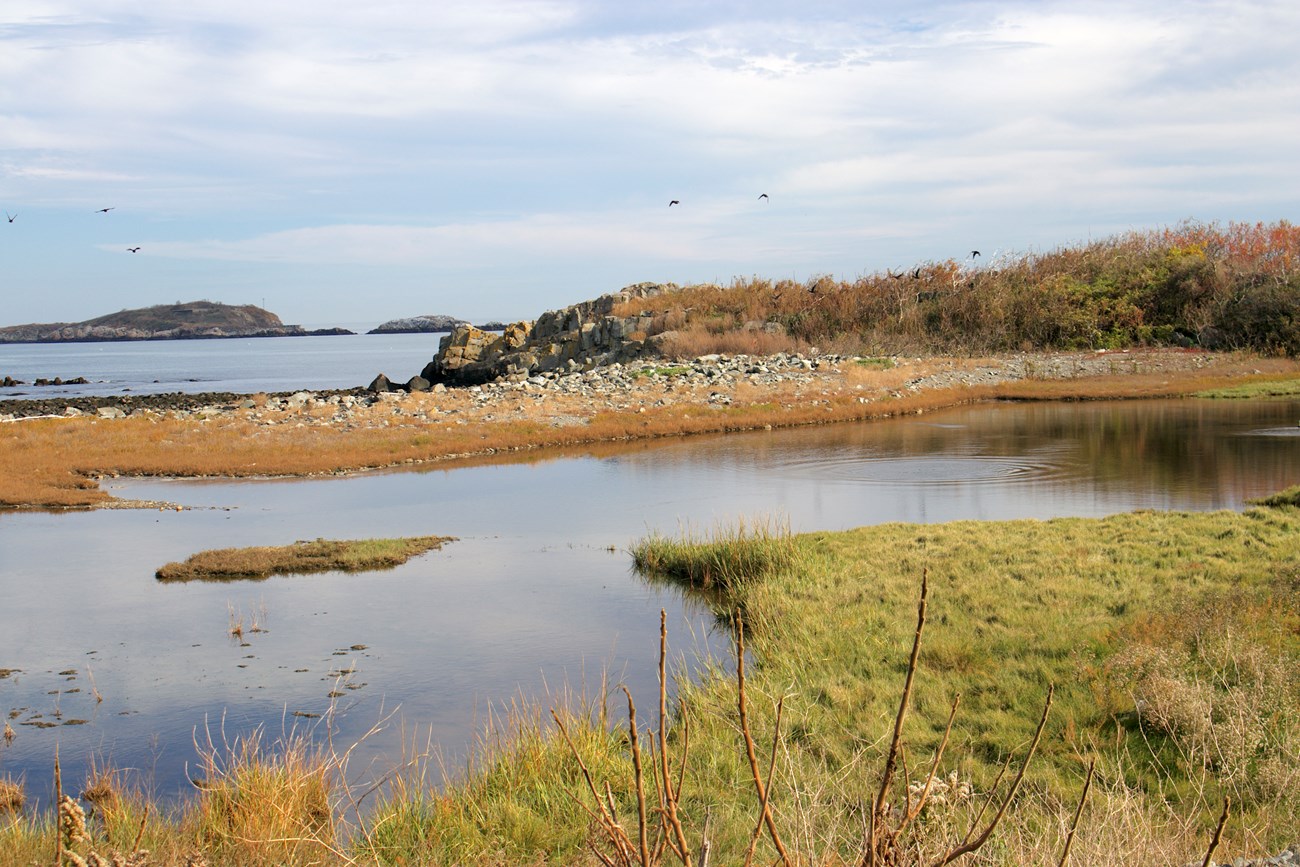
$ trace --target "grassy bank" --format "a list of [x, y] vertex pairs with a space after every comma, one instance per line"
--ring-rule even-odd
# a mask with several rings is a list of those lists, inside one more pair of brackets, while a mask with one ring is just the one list
[[285, 546], [263, 546], [229, 549], [216, 549], [199, 552], [180, 562], [167, 563], [156, 571], [156, 579], [166, 582], [200, 580], [262, 580], [274, 575], [303, 574], [327, 571], [359, 572], [395, 567], [418, 555], [437, 549], [453, 539], [449, 537], [426, 536], [386, 539], [301, 541]]
[[[977, 864], [1058, 864], [1091, 764], [1096, 768], [1073, 842], [1074, 863], [1186, 863], [1205, 854], [1226, 798], [1232, 803], [1216, 858], [1276, 851], [1293, 842], [1300, 819], [1300, 515], [1293, 491], [1243, 513], [1135, 513], [1097, 519], [883, 526], [798, 536], [733, 531], [683, 542], [649, 538], [633, 553], [642, 563], [669, 563], [682, 579], [724, 584], [726, 608], [744, 610], [749, 649], [741, 717], [736, 669], [724, 664], [694, 684], [675, 684], [681, 706], [668, 707], [661, 741], [655, 696], [635, 696], [640, 729], [635, 747], [626, 727], [609, 728], [601, 702], [560, 708], [567, 744], [541, 709], [519, 709], [495, 730], [470, 772], [439, 793], [429, 789], [419, 762], [393, 771], [383, 802], [359, 824], [343, 822], [358, 788], [347, 786], [335, 758], [295, 748], [239, 752], [220, 774], [240, 795], [200, 786], [194, 806], [156, 826], [133, 807], [133, 823], [92, 825], [90, 847], [125, 852], [143, 826], [156, 852], [205, 852], [209, 863], [512, 864], [599, 863], [588, 847], [615, 852], [602, 809], [618, 819], [638, 864], [638, 778], [644, 795], [648, 852], [672, 801], [666, 841], [681, 836], [693, 851], [708, 830], [713, 863], [742, 863], [756, 829], [759, 861], [781, 860], [776, 839], [792, 864], [856, 864], [880, 788], [916, 631], [920, 578], [928, 576], [927, 614], [885, 818], [894, 828], [930, 779], [926, 805], [899, 838], [900, 863], [933, 863], [974, 825], [985, 828], [1029, 749], [1050, 688], [1054, 697], [1035, 757]], [[53, 850], [53, 830], [21, 817], [0, 833], [0, 859], [19, 864]], [[287, 801], [313, 773], [325, 775], [327, 816], [315, 801]], [[257, 793], [239, 772], [251, 764], [274, 782]], [[230, 803], [241, 803], [262, 820], [232, 826]], [[957, 695], [960, 700], [941, 760], [933, 766]], [[760, 823], [760, 790], [767, 791], [772, 823]], [[720, 560], [730, 561], [733, 580], [718, 582]], [[266, 823], [274, 815], [289, 823], [273, 830]]]

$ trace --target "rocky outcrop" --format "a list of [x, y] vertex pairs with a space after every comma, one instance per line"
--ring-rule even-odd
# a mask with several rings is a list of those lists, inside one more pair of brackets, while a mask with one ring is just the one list
[[544, 314], [534, 322], [519, 322], [506, 326], [499, 334], [467, 325], [459, 327], [442, 339], [437, 353], [420, 375], [429, 382], [462, 385], [479, 384], [495, 380], [520, 381], [541, 373], [588, 370], [603, 365], [626, 362], [653, 353], [653, 344], [646, 339], [652, 316], [617, 317], [611, 314], [618, 304], [630, 299], [650, 297], [677, 289], [673, 284], [639, 283], [589, 301]]

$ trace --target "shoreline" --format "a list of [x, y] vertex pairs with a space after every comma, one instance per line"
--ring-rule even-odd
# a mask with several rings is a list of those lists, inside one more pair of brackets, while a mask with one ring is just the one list
[[503, 455], [703, 433], [716, 433], [886, 418], [988, 400], [1072, 400], [1175, 397], [1230, 384], [1300, 377], [1300, 360], [1173, 349], [1032, 353], [976, 358], [860, 358], [831, 355], [707, 356], [680, 362], [665, 360], [535, 376], [523, 381], [450, 388], [435, 385], [429, 392], [371, 392], [361, 389], [245, 395], [231, 393], [140, 395], [0, 403], [0, 432], [18, 447], [0, 455], [0, 509], [52, 509], [123, 506], [97, 485], [100, 478], [118, 476], [227, 477], [299, 477], [434, 463], [489, 460]]

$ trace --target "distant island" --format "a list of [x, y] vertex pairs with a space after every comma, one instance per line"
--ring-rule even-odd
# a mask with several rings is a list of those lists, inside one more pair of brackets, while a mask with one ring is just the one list
[[344, 335], [355, 333], [342, 328], [308, 330], [298, 325], [285, 325], [277, 315], [254, 305], [229, 305], [205, 300], [121, 311], [77, 323], [42, 323], [0, 327], [0, 343], [37, 343], [117, 341], [332, 335]]
[[451, 316], [437, 314], [429, 314], [401, 318], [390, 320], [381, 324], [366, 333], [371, 334], [424, 333], [451, 332], [458, 326], [471, 324], [467, 321]]
[[[442, 314], [428, 314], [395, 319], [385, 322], [367, 332], [369, 334], [427, 333], [451, 332], [460, 326], [471, 325], [469, 321]], [[500, 331], [505, 329], [505, 324], [498, 322], [491, 322], [478, 326], [483, 331]]]

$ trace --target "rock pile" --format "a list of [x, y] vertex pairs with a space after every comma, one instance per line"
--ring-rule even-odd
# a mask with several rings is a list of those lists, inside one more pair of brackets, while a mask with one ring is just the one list
[[534, 375], [562, 371], [568, 373], [637, 359], [654, 352], [654, 344], [648, 337], [651, 316], [618, 317], [611, 314], [618, 304], [629, 299], [651, 297], [677, 288], [671, 284], [643, 283], [559, 310], [547, 312], [534, 322], [519, 322], [506, 326], [500, 335], [471, 326], [460, 326], [441, 341], [437, 354], [419, 375], [428, 382], [458, 385], [482, 384], [502, 378], [512, 381], [523, 381]]

